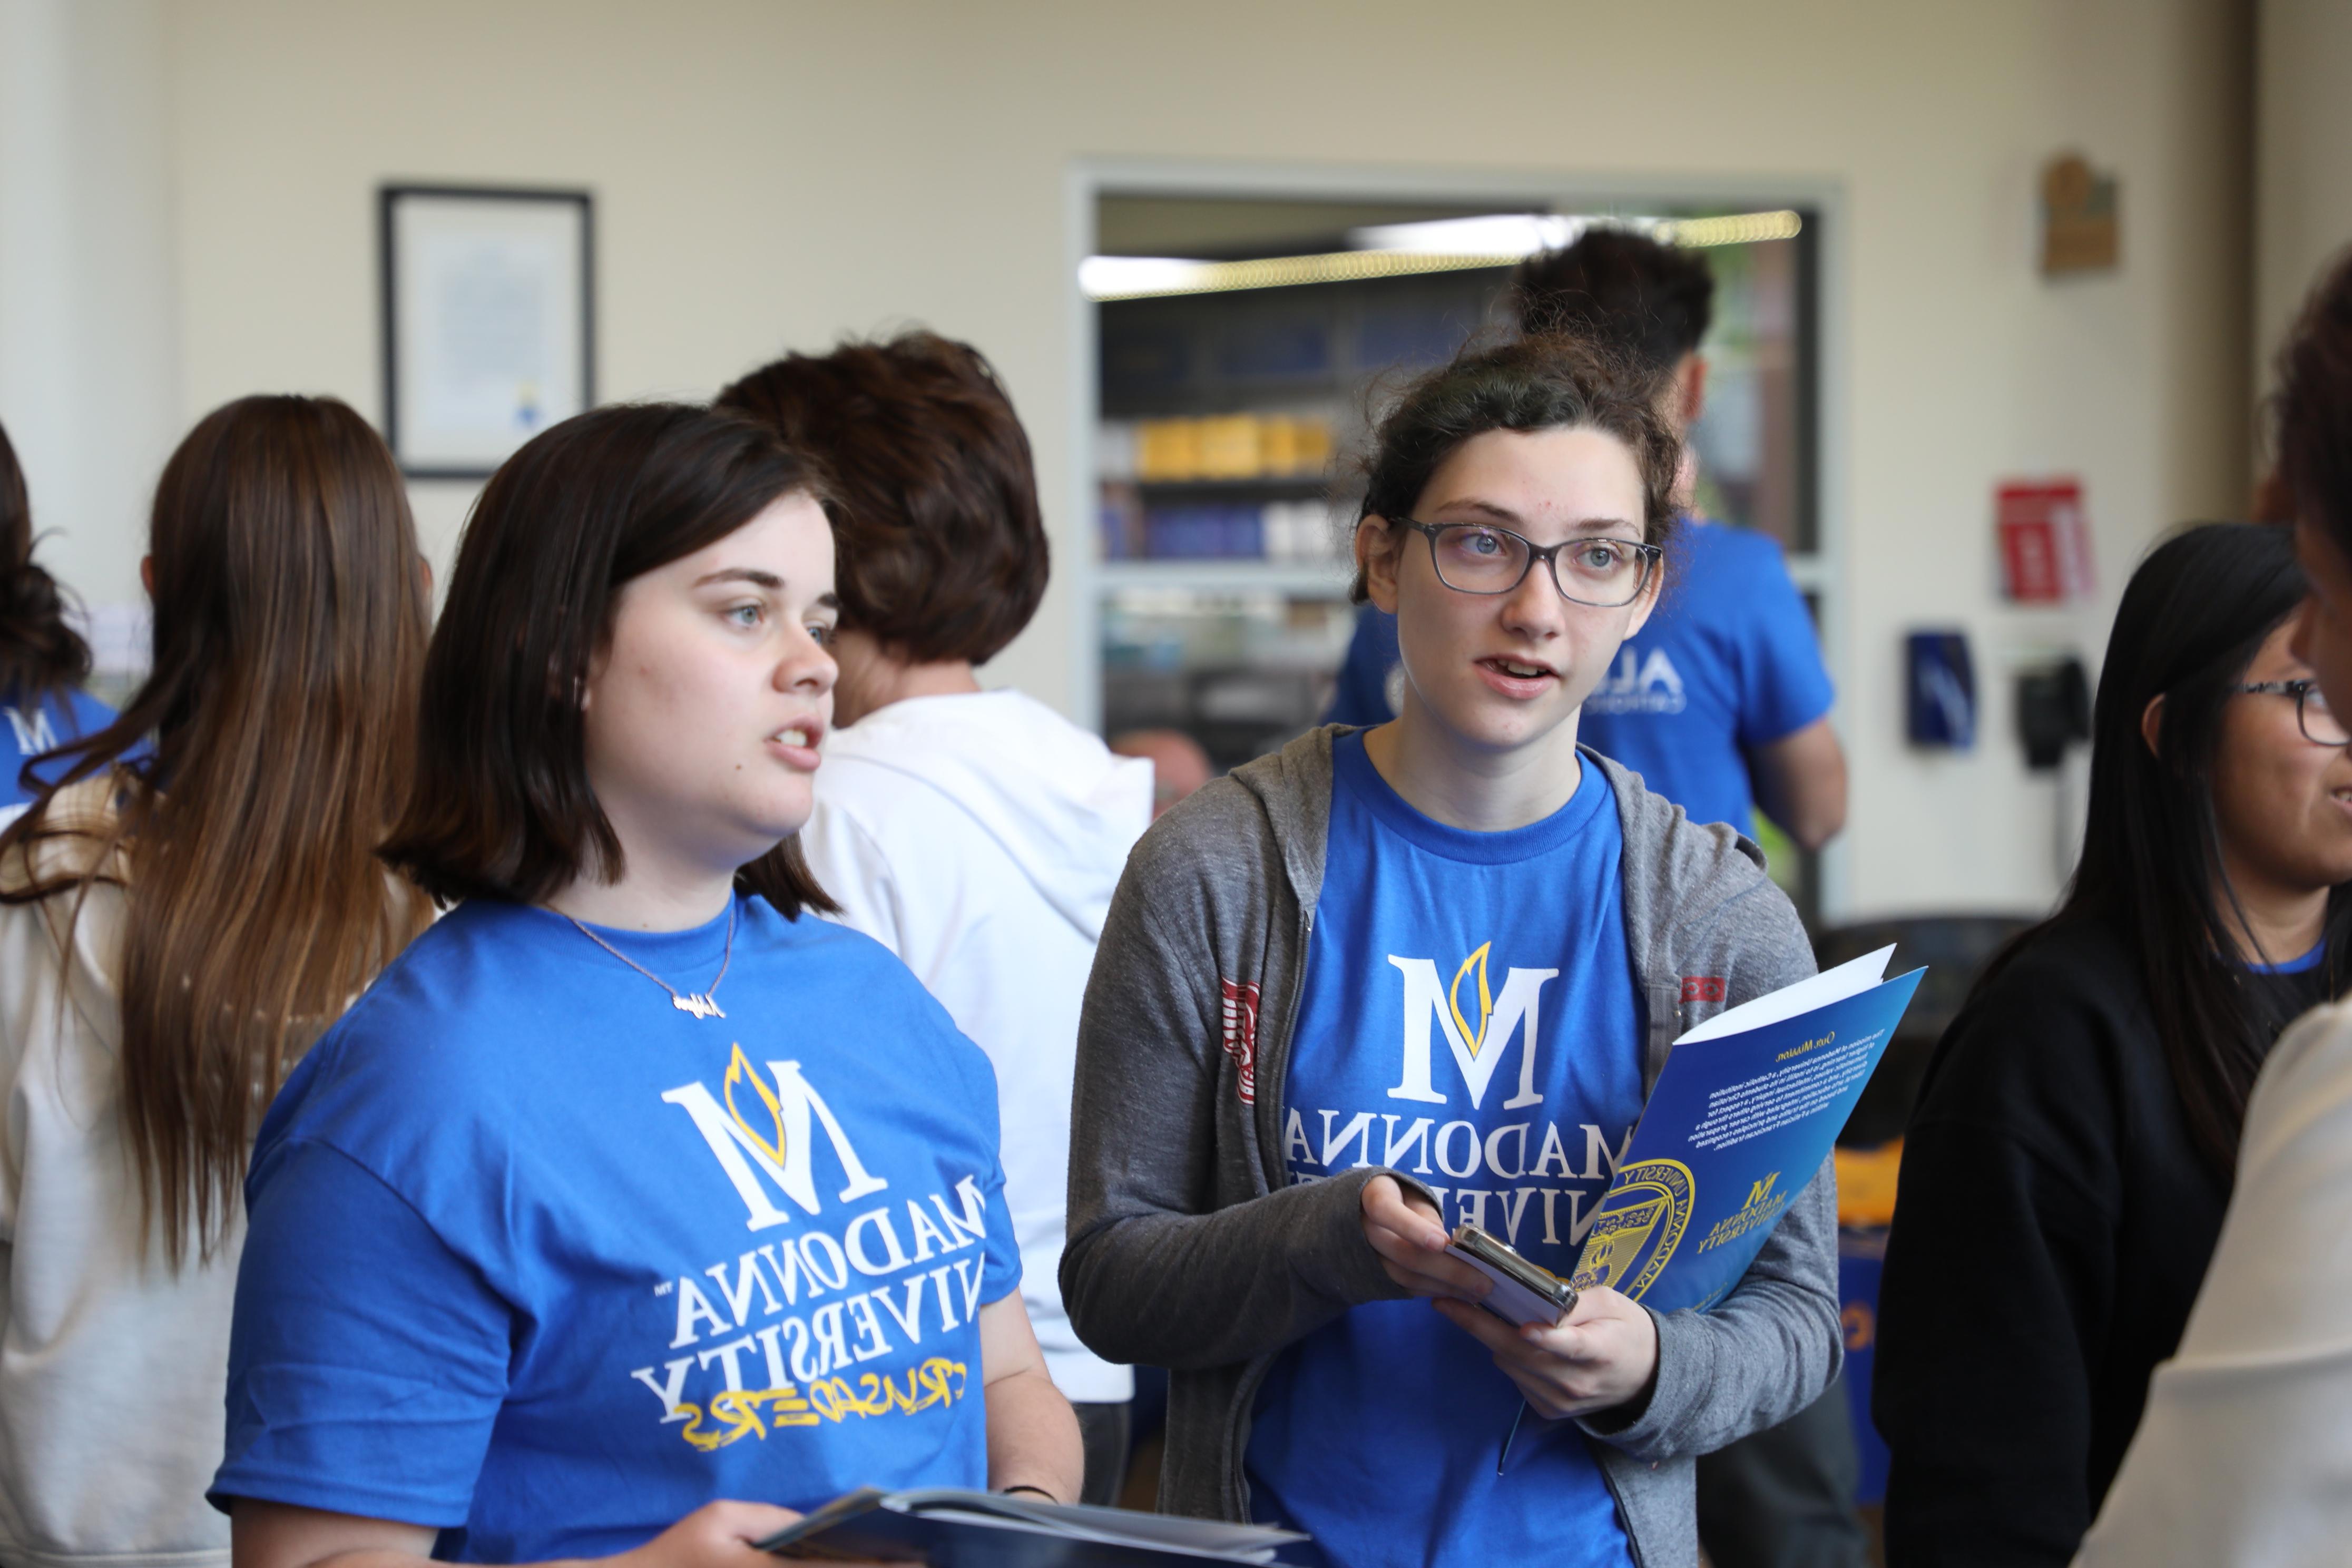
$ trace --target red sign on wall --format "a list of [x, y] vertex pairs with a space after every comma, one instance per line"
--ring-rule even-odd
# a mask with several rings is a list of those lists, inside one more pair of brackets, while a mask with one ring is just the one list
[[2004, 596], [2014, 603], [2057, 604], [2089, 595], [2094, 588], [2091, 541], [2078, 479], [2068, 479], [2041, 482], [2003, 484], [1997, 492], [1997, 529], [2000, 542]]

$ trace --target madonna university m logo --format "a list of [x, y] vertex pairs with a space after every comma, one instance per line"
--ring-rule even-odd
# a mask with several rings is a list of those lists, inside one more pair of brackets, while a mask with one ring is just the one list
[[[812, 1163], [812, 1126], [821, 1126], [847, 1180], [837, 1197], [845, 1203], [885, 1189], [888, 1183], [868, 1173], [833, 1110], [802, 1075], [797, 1061], [771, 1061], [766, 1064], [774, 1084], [772, 1092], [737, 1043], [718, 1098], [698, 1080], [664, 1092], [663, 1100], [683, 1108], [749, 1210], [747, 1228], [755, 1231], [786, 1224], [791, 1216], [769, 1198], [771, 1185], [809, 1215], [818, 1214], [820, 1205]], [[757, 1118], [745, 1115], [738, 1091], [759, 1110]]]
[[58, 742], [48, 712], [36, 704], [28, 719], [23, 708], [16, 706], [0, 707], [0, 715], [5, 715], [19, 751], [28, 757], [55, 748]]
[[[1535, 1084], [1539, 994], [1543, 984], [1559, 973], [1557, 969], [1509, 969], [1499, 996], [1489, 988], [1488, 966], [1490, 942], [1480, 945], [1458, 968], [1449, 987], [1441, 988], [1433, 960], [1390, 955], [1387, 961], [1402, 973], [1403, 985], [1403, 1067], [1401, 1083], [1387, 1092], [1390, 1098], [1442, 1104], [1449, 1100], [1433, 1085], [1433, 1026], [1441, 1030], [1475, 1108], [1478, 1109], [1516, 1031], [1520, 1041], [1518, 1086], [1503, 1108], [1517, 1109], [1542, 1101]], [[1475, 1026], [1463, 1008], [1464, 985], [1475, 973]]]

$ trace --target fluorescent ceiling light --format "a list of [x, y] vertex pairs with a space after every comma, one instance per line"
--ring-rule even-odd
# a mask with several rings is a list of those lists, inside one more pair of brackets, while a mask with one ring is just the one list
[[1156, 294], [1198, 292], [1203, 275], [1212, 269], [1211, 264], [1181, 258], [1118, 256], [1092, 256], [1080, 262], [1079, 279], [1082, 288], [1092, 299], [1133, 298]]
[[1795, 237], [1801, 228], [1801, 216], [1791, 209], [1696, 218], [1566, 215], [1503, 215], [1355, 229], [1349, 236], [1351, 250], [1225, 263], [1168, 258], [1094, 256], [1081, 261], [1078, 282], [1090, 299], [1102, 301], [1268, 288], [1508, 266], [1539, 251], [1560, 247], [1597, 225], [1632, 228], [1670, 245], [1707, 247]]
[[1349, 232], [1350, 248], [1422, 253], [1487, 253], [1517, 258], [1565, 247], [1591, 227], [1605, 226], [1633, 229], [1666, 244], [1697, 247], [1794, 237], [1801, 229], [1801, 216], [1791, 209], [1696, 218], [1668, 218], [1651, 216], [1503, 215], [1357, 228]]
[[1803, 228], [1801, 214], [1786, 209], [1694, 218], [1657, 220], [1649, 231], [1662, 242], [1686, 247], [1704, 247], [1795, 238]]
[[1570, 244], [1593, 220], [1580, 216], [1527, 214], [1511, 214], [1361, 227], [1350, 230], [1346, 237], [1351, 249], [1429, 254], [1486, 254], [1517, 258]]
[[1088, 297], [1098, 301], [1259, 289], [1505, 266], [1517, 258], [1492, 254], [1439, 255], [1376, 251], [1349, 251], [1234, 262], [1209, 262], [1160, 258], [1091, 257], [1081, 262], [1078, 279]]

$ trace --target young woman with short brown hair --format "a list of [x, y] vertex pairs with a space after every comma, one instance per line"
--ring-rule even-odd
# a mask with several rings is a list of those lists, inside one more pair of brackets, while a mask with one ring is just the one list
[[793, 354], [743, 377], [718, 403], [751, 415], [824, 463], [835, 491], [843, 622], [831, 647], [842, 672], [834, 698], [838, 726], [801, 842], [845, 921], [896, 952], [990, 1058], [1000, 1081], [1007, 1196], [1024, 1257], [1024, 1294], [1056, 1386], [1074, 1402], [1087, 1440], [1087, 1501], [1110, 1503], [1124, 1476], [1132, 1373], [1091, 1354], [1071, 1331], [1055, 1280], [1066, 1225], [1069, 1107], [1079, 1003], [1119, 869], [1150, 818], [1150, 765], [1113, 755], [1100, 739], [1016, 689], [982, 689], [974, 671], [1023, 628], [1043, 594], [1049, 565], [1028, 442], [1008, 395], [984, 356], [969, 345], [919, 331], [882, 342], [851, 341], [823, 355]]
[[627, 1554], [639, 1563], [751, 1563], [750, 1541], [856, 1487], [991, 1486], [1069, 1500], [1078, 1487], [1076, 1423], [1046, 1376], [1020, 1299], [989, 1066], [898, 961], [865, 937], [806, 915], [829, 907], [795, 847], [829, 723], [835, 563], [823, 489], [809, 463], [749, 420], [655, 404], [593, 410], [535, 437], [492, 477], [467, 528], [425, 677], [415, 798], [383, 853], [453, 908], [317, 1045], [273, 1107], [257, 1142], [230, 1363], [226, 1458], [214, 1482], [246, 1568], [299, 1568], [362, 1551], [383, 1564], [439, 1557], [500, 1563]]

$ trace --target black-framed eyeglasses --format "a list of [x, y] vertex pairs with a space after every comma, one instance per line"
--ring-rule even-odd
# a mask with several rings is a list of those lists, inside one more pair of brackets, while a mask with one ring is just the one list
[[1461, 593], [1493, 595], [1516, 591], [1538, 560], [1545, 563], [1561, 596], [1572, 602], [1592, 607], [1620, 607], [1639, 599], [1664, 550], [1660, 546], [1612, 537], [1576, 538], [1543, 547], [1509, 530], [1485, 523], [1431, 524], [1402, 518], [1402, 526], [1427, 536], [1436, 574], [1444, 584]]
[[2295, 699], [2298, 724], [2303, 736], [2311, 743], [2329, 747], [2352, 746], [2352, 734], [2332, 712], [2324, 693], [2313, 679], [2305, 679], [2239, 684], [2229, 689], [2231, 693], [2282, 695]]

